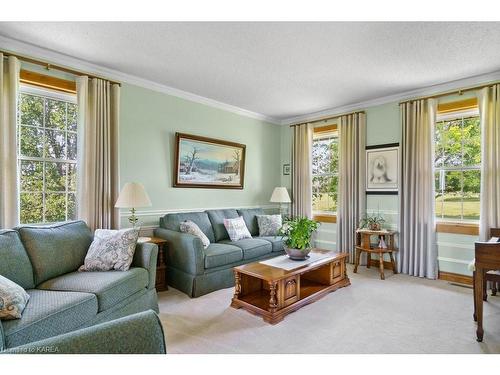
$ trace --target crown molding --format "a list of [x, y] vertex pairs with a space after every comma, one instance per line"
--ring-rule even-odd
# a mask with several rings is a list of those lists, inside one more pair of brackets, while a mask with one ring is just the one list
[[247, 117], [279, 125], [282, 123], [280, 120], [266, 115], [254, 112], [212, 99], [165, 85], [116, 70], [108, 68], [58, 52], [14, 39], [0, 35], [0, 48], [10, 52], [45, 61], [72, 69], [79, 70], [121, 82], [134, 85], [180, 98]]
[[281, 120], [281, 125], [288, 125], [296, 123], [312, 121], [328, 116], [334, 116], [338, 114], [346, 113], [364, 109], [379, 105], [407, 100], [414, 98], [439, 94], [484, 84], [500, 80], [500, 70], [488, 73], [474, 76], [438, 84], [400, 93], [342, 106], [292, 117]]

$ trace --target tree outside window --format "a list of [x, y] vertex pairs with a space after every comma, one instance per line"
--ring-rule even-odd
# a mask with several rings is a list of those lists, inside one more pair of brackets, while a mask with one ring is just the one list
[[437, 218], [456, 221], [479, 220], [480, 202], [480, 189], [481, 145], [480, 122], [478, 115], [467, 117], [461, 117], [437, 122], [435, 128], [435, 191], [436, 195], [435, 208]]
[[76, 163], [77, 143], [77, 108], [75, 103], [68, 100], [55, 99], [50, 96], [22, 92], [19, 99], [18, 122], [18, 157], [20, 196], [20, 223], [36, 223], [55, 222], [76, 219], [76, 179], [77, 167]]
[[313, 210], [314, 214], [319, 214], [323, 213], [330, 214], [336, 213], [337, 209], [338, 164], [338, 132], [327, 132], [323, 133], [319, 132], [314, 135], [312, 150], [312, 184], [313, 194], [312, 198]]

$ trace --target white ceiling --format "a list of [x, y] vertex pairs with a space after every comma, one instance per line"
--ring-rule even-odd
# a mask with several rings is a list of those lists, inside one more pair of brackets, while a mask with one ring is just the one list
[[0, 22], [0, 35], [29, 43], [105, 67], [280, 120], [369, 100], [463, 78], [500, 70], [500, 23], [433, 23], [389, 22], [269, 23], [203, 23], [169, 22], [152, 23], [106, 22], [100, 23]]

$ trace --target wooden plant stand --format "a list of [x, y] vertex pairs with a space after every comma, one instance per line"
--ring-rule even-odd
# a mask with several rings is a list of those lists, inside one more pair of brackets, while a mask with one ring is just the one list
[[275, 324], [283, 320], [284, 316], [304, 306], [317, 300], [325, 295], [342, 287], [350, 285], [345, 266], [348, 253], [339, 253], [313, 248], [312, 252], [329, 255], [317, 261], [289, 271], [257, 262], [242, 265], [234, 268], [235, 284], [235, 290], [231, 306], [238, 309], [242, 308], [252, 313], [263, 317], [263, 320], [271, 324]]
[[[389, 254], [391, 266], [394, 274], [397, 274], [396, 264], [394, 259], [393, 252], [397, 251], [394, 241], [395, 231], [387, 231], [383, 230], [375, 231], [364, 229], [357, 229], [356, 234], [355, 261], [354, 273], [356, 273], [360, 262], [361, 252], [367, 252], [367, 268], [370, 268], [371, 264], [371, 254], [377, 254], [379, 257], [379, 270], [381, 279], [385, 281], [383, 255], [387, 253]], [[387, 248], [382, 248], [378, 247], [378, 242], [375, 246], [371, 244], [371, 236], [378, 236], [377, 242], [382, 238], [386, 241]]]

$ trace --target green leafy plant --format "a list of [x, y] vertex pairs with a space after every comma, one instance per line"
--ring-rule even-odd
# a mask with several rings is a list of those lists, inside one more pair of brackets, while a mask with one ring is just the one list
[[371, 230], [380, 230], [385, 220], [380, 214], [372, 214], [374, 215], [365, 214], [361, 219], [359, 223], [359, 225], [360, 229], [367, 228]]
[[309, 219], [306, 217], [297, 217], [295, 218], [290, 218], [285, 220], [282, 227], [279, 232], [279, 234], [284, 240], [284, 244], [289, 248], [304, 250], [311, 248], [311, 239], [312, 235], [319, 227], [320, 223]]

